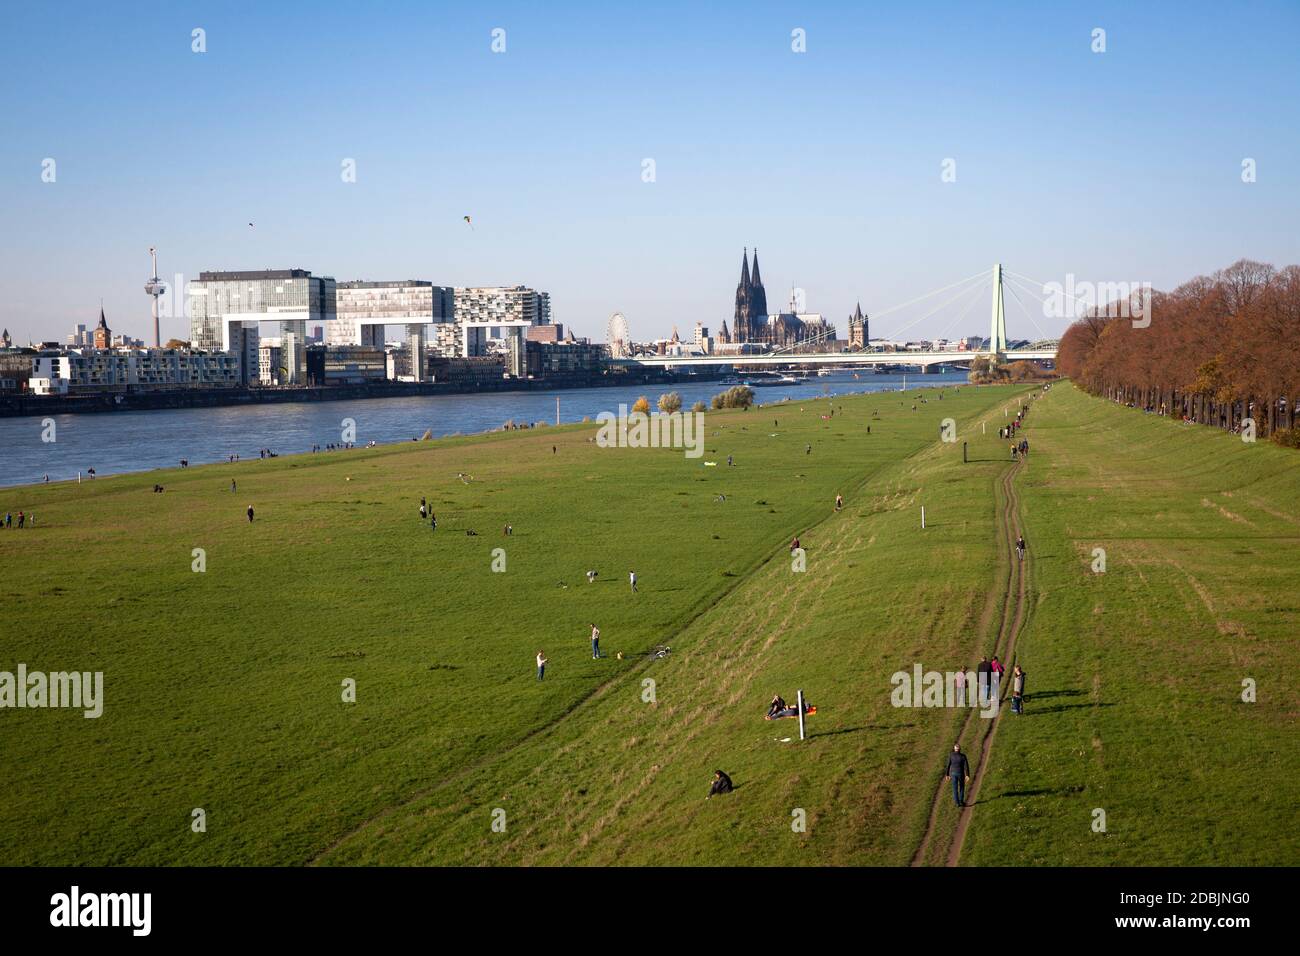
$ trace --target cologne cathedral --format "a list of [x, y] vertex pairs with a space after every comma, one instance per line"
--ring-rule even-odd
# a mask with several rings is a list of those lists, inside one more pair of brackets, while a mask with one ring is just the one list
[[777, 347], [787, 347], [812, 339], [834, 338], [834, 330], [818, 316], [797, 314], [793, 300], [789, 311], [769, 315], [765, 289], [761, 279], [756, 249], [751, 273], [747, 248], [743, 253], [741, 277], [736, 292], [735, 312], [731, 332], [727, 332], [724, 321], [722, 339], [734, 343], [754, 343]]

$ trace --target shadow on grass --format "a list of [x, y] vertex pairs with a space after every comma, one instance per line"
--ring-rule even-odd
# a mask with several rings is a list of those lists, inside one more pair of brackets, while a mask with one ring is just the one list
[[1113, 703], [1082, 703], [1078, 704], [1065, 704], [1039, 709], [1033, 709], [1027, 703], [1024, 716], [1040, 716], [1075, 709], [1102, 708], [1107, 708], [1117, 706]]
[[911, 728], [915, 724], [907, 723], [909, 724], [889, 725], [866, 725], [810, 734], [808, 739], [869, 731], [881, 731], [894, 729]]
[[1085, 691], [1076, 689], [1069, 689], [1065, 690], [1060, 690], [1037, 692], [1025, 695], [1026, 702], [1033, 700], [1043, 700], [1058, 697], [1074, 697], [1083, 695]]
[[1008, 791], [977, 802], [982, 803], [1007, 798], [1035, 797], [1040, 796], [1063, 796], [1075, 793], [1083, 792], [1084, 788], [1081, 784], [1066, 787], [1030, 789]]

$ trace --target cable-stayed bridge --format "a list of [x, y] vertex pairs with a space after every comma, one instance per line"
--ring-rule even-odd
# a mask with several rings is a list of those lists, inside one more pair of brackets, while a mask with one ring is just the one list
[[[613, 359], [618, 364], [655, 367], [758, 366], [846, 366], [893, 365], [917, 367], [924, 371], [933, 365], [968, 364], [977, 356], [995, 356], [998, 361], [1055, 361], [1058, 341], [1045, 334], [1019, 296], [1021, 292], [1043, 304], [1042, 284], [1006, 269], [999, 263], [990, 272], [986, 270], [878, 313], [870, 318], [875, 323], [886, 315], [944, 296], [933, 306], [894, 331], [889, 338], [895, 340], [915, 326], [951, 306], [957, 308], [956, 316], [937, 338], [941, 340], [968, 316], [973, 306], [984, 297], [979, 294], [991, 285], [990, 331], [986, 347], [977, 350], [861, 349], [838, 352], [813, 351], [824, 346], [824, 342], [810, 341], [765, 353], [749, 354], [728, 353], [705, 355], [644, 355]], [[1008, 349], [1005, 310], [1008, 292], [1037, 331], [1040, 337], [1025, 348]]]

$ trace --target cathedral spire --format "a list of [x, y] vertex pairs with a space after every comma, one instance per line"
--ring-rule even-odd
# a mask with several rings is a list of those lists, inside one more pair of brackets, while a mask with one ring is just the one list
[[742, 256], [742, 269], [740, 283], [740, 288], [744, 289], [750, 287], [751, 283], [748, 262], [748, 251], [746, 246]]
[[762, 322], [768, 313], [768, 309], [765, 290], [760, 277], [756, 248], [753, 261], [752, 284], [752, 305], [751, 314], [756, 322]]

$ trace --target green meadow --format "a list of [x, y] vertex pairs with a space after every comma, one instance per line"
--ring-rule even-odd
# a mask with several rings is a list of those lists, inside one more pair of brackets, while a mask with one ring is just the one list
[[[1015, 656], [1029, 674], [1026, 714], [1003, 711], [959, 862], [1111, 865], [1297, 862], [1298, 803], [1286, 785], [1300, 751], [1295, 684], [1300, 603], [1300, 460], [1293, 452], [1111, 406], [1059, 383], [1046, 394], [1031, 386], [968, 387], [811, 400], [706, 414], [705, 452], [597, 447], [593, 423], [5, 490], [3, 510], [36, 512], [37, 528], [0, 532], [0, 569], [7, 600], [0, 630], [0, 671], [103, 671], [103, 716], [90, 720], [74, 709], [0, 709], [0, 858], [11, 864], [908, 865], [924, 840], [935, 849], [920, 862], [941, 863], [957, 817], [949, 799], [930, 822], [944, 758], [968, 712], [891, 705], [895, 671], [968, 669], [993, 647], [1011, 573], [999, 513], [1010, 456], [995, 432], [1024, 400], [1032, 455], [1014, 477], [1019, 523], [1029, 541], [1027, 609]], [[801, 689], [818, 709], [800, 742], [797, 720], [763, 721], [769, 698]], [[730, 773], [737, 791], [705, 801], [714, 768]], [[986, 722], [976, 719], [961, 740], [973, 756]], [[436, 532], [418, 518], [422, 495], [439, 517]], [[794, 571], [789, 542], [799, 536], [807, 570]], [[598, 624], [604, 658], [592, 660], [588, 634]], [[947, 417], [957, 422], [957, 443], [938, 440]], [[533, 660], [540, 649], [551, 662], [539, 683]], [[1094, 548], [1106, 549], [1106, 571], [1093, 572]], [[1244, 679], [1258, 688], [1254, 703], [1241, 701]], [[193, 832], [194, 809], [203, 808], [207, 831]]]

